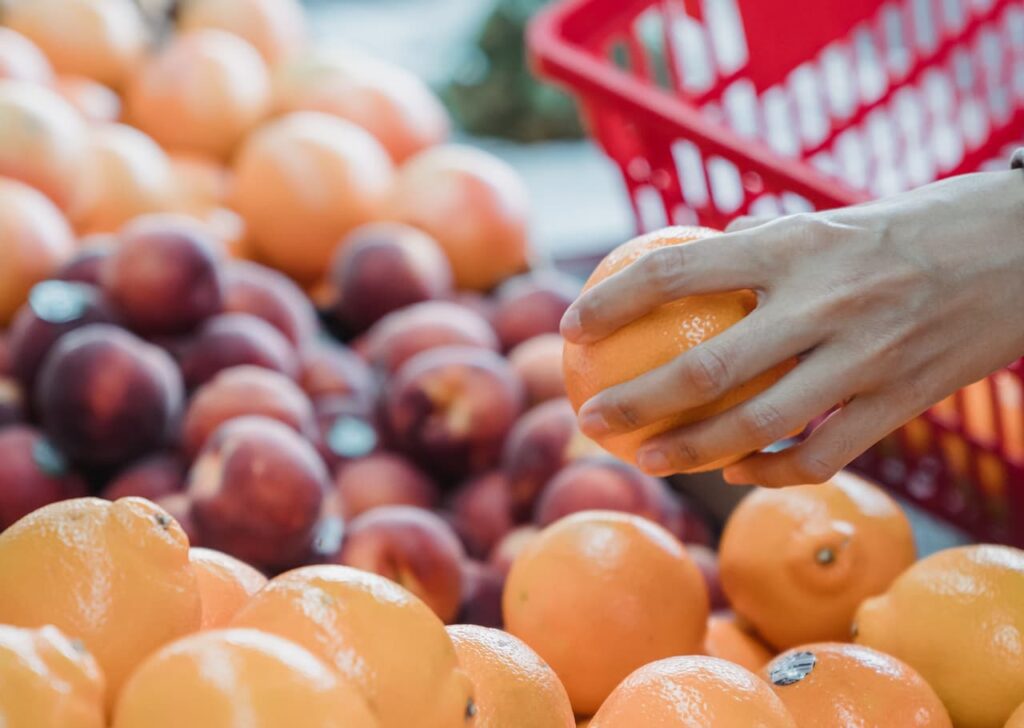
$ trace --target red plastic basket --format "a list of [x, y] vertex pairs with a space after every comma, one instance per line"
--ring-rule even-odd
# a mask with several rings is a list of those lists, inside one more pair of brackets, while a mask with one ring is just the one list
[[[593, 134], [621, 170], [641, 230], [691, 222], [721, 227], [738, 214], [779, 214], [851, 204], [948, 176], [1006, 164], [1012, 148], [1024, 138], [1024, 3], [1017, 0], [563, 0], [540, 13], [530, 27], [529, 42], [537, 71], [567, 87], [576, 97]], [[897, 431], [856, 462], [855, 466], [981, 539], [1024, 544], [1024, 367], [1020, 362], [962, 391]]]

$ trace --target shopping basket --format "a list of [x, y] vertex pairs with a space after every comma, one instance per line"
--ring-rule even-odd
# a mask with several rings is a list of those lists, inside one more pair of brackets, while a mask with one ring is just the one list
[[[573, 92], [594, 137], [620, 169], [640, 230], [693, 222], [721, 228], [738, 214], [781, 214], [853, 204], [948, 176], [1006, 164], [1013, 147], [1024, 139], [1024, 1], [1008, 0], [562, 0], [537, 15], [529, 30], [529, 43], [536, 71]], [[1020, 361], [944, 401], [881, 442], [853, 465], [978, 538], [1024, 545], [1024, 367]]]

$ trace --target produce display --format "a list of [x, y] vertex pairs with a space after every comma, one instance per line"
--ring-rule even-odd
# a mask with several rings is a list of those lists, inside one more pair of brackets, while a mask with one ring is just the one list
[[[658, 365], [737, 322], [755, 306], [749, 291], [692, 297], [652, 313], [596, 345], [564, 348], [558, 325], [581, 283], [553, 269], [531, 267], [525, 187], [512, 168], [484, 151], [447, 142], [449, 122], [435, 96], [408, 72], [356, 53], [311, 48], [297, 0], [185, 0], [165, 37], [156, 38], [131, 0], [7, 0], [0, 15], [0, 319], [0, 725], [4, 728], [692, 728], [951, 728], [1024, 726], [1024, 551], [993, 545], [964, 546], [917, 560], [907, 516], [879, 486], [845, 471], [826, 484], [752, 492], [720, 527], [668, 481], [644, 473], [630, 461], [645, 432], [599, 444], [582, 435], [574, 412], [591, 394]], [[598, 267], [590, 286], [658, 247], [716, 234], [708, 229], [675, 228], [625, 243]], [[739, 402], [783, 373], [775, 371], [715, 404]]]

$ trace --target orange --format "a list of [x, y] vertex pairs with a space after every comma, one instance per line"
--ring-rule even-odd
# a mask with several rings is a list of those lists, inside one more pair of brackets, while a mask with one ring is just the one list
[[386, 152], [372, 136], [358, 126], [326, 114], [314, 112], [295, 112], [269, 123], [252, 134], [242, 148], [235, 165], [234, 208], [245, 218], [256, 256], [306, 285], [323, 279], [339, 241], [353, 228], [379, 217], [384, 198], [392, 182], [392, 167]]
[[709, 619], [704, 644], [705, 651], [708, 655], [732, 662], [752, 671], [758, 671], [772, 659], [773, 653], [758, 637], [748, 631], [735, 616], [712, 615]]
[[235, 615], [267, 582], [266, 577], [253, 567], [231, 556], [215, 550], [197, 547], [191, 547], [189, 556], [196, 578], [202, 604], [202, 629], [215, 629], [225, 626]]
[[61, 213], [43, 194], [28, 186], [8, 179], [0, 178], [0, 327], [7, 325], [17, 310], [25, 301], [32, 286], [49, 276], [72, 255], [74, 248], [74, 237], [71, 229]]
[[851, 473], [841, 472], [826, 484], [756, 490], [741, 501], [726, 523], [718, 552], [721, 584], [735, 612], [745, 618], [768, 643], [780, 650], [809, 642], [849, 640], [854, 615], [862, 599], [882, 593], [898, 575], [915, 561], [915, 550], [910, 525], [899, 506], [878, 487]]
[[4, 5], [4, 23], [34, 41], [50, 60], [57, 72], [84, 76], [116, 88], [121, 86], [142, 56], [149, 39], [146, 27], [138, 8], [132, 0], [8, 0]]
[[104, 706], [104, 683], [101, 671], [95, 660], [80, 643], [69, 639], [57, 628], [49, 625], [36, 630], [0, 625], [0, 725], [15, 728], [104, 728], [106, 724]]
[[330, 663], [357, 686], [380, 721], [381, 728], [461, 728], [467, 724], [467, 715], [474, 711], [472, 686], [466, 674], [459, 669], [454, 649], [441, 621], [424, 603], [396, 584], [380, 576], [341, 566], [328, 565], [299, 568], [272, 579], [236, 616], [231, 625], [261, 629], [295, 641]]
[[0, 27], [0, 79], [6, 79], [24, 81], [45, 85], [54, 82], [54, 72], [48, 60], [35, 44], [20, 33], [5, 27]]
[[446, 628], [455, 648], [459, 663], [473, 681], [477, 712], [473, 727], [478, 728], [574, 728], [575, 721], [567, 693], [554, 671], [526, 644], [504, 631], [473, 625], [459, 625]]
[[205, 632], [180, 639], [150, 656], [135, 672], [125, 686], [117, 706], [112, 728], [294, 728], [378, 728], [379, 724], [356, 689], [316, 656], [291, 641], [255, 630], [237, 629]]
[[200, 628], [201, 606], [195, 576], [188, 558], [188, 540], [181, 528], [164, 510], [141, 498], [123, 498], [113, 503], [95, 498], [80, 498], [47, 505], [17, 522], [0, 536], [0, 623], [29, 627], [54, 624], [71, 637], [81, 639], [96, 658], [106, 675], [108, 706], [133, 668], [148, 654], [165, 643]]
[[150, 137], [138, 130], [122, 124], [106, 124], [95, 127], [92, 132], [91, 157], [89, 164], [91, 179], [81, 205], [74, 215], [76, 227], [81, 234], [115, 232], [127, 222], [140, 215], [169, 209], [174, 199], [175, 181], [168, 156]]
[[[591, 344], [566, 343], [563, 358], [567, 395], [577, 412], [585, 402], [603, 390], [630, 380], [668, 363], [680, 355], [737, 323], [756, 307], [756, 296], [750, 291], [731, 292], [691, 296], [663, 305], [599, 341]], [[778, 380], [790, 365], [786, 364], [765, 372], [709, 404], [690, 409], [630, 432], [603, 436], [597, 439], [604, 448], [628, 462], [635, 463], [637, 450], [643, 442], [657, 435], [721, 413], [754, 396]], [[583, 287], [585, 291], [637, 261], [650, 252], [662, 247], [683, 244], [717, 235], [719, 231], [698, 227], [671, 227], [635, 238], [619, 246], [603, 259]], [[745, 453], [735, 455], [689, 471], [713, 470], [739, 460]]]
[[506, 278], [526, 268], [529, 251], [527, 236], [528, 201], [525, 185], [513, 168], [503, 161], [484, 151], [460, 145], [444, 145], [425, 150], [407, 161], [400, 170], [388, 205], [387, 218], [419, 227], [435, 238], [449, 258], [458, 288], [484, 291], [492, 288]]
[[397, 164], [417, 153], [446, 139], [450, 129], [450, 121], [441, 102], [418, 77], [402, 68], [350, 49], [333, 49], [329, 52], [313, 50], [294, 57], [275, 71], [273, 82], [275, 107], [278, 112], [319, 111], [333, 114], [361, 126], [378, 139]]
[[88, 138], [85, 125], [79, 113], [54, 91], [31, 83], [14, 81], [0, 81], [0, 175], [24, 182], [40, 190], [65, 212], [73, 208], [81, 193], [84, 182], [83, 172], [88, 156]]
[[545, 529], [518, 554], [509, 573], [503, 595], [503, 612], [507, 630], [524, 641], [549, 663], [565, 685], [576, 714], [593, 714], [617, 684], [634, 670], [661, 657], [701, 652], [709, 606], [703, 577], [681, 543], [661, 527], [639, 516], [602, 511], [587, 511], [568, 516]]
[[62, 75], [55, 81], [55, 89], [63, 98], [82, 114], [85, 119], [92, 122], [113, 122], [117, 120], [121, 111], [121, 100], [117, 93], [108, 87], [84, 76]]
[[1024, 551], [997, 545], [971, 545], [939, 551], [915, 564], [894, 581], [886, 593], [864, 602], [856, 614], [856, 642], [893, 655], [911, 666], [937, 691], [957, 728], [1001, 728], [1024, 697]]
[[666, 659], [646, 665], [633, 673], [619, 685], [592, 719], [589, 728], [730, 728], [796, 728], [797, 724], [779, 699], [763, 681], [744, 668], [716, 658], [701, 656], [685, 656]]
[[760, 672], [762, 677], [767, 680], [799, 725], [820, 728], [890, 728], [952, 728], [949, 716], [935, 692], [922, 677], [907, 665], [889, 655], [862, 646], [838, 643], [818, 643], [795, 648], [778, 656]]
[[1022, 703], [1013, 713], [1003, 728], [1024, 728], [1024, 703]]
[[125, 109], [127, 119], [168, 150], [204, 154], [220, 160], [227, 159], [248, 131], [258, 124], [269, 108], [269, 81], [266, 67], [258, 53], [242, 39], [219, 30], [198, 30], [175, 38], [155, 56], [146, 62], [134, 77], [126, 92]]
[[306, 25], [302, 7], [297, 0], [183, 0], [179, 11], [178, 24], [179, 30], [186, 31], [204, 28], [212, 28], [229, 32], [249, 42], [261, 55], [268, 65], [275, 65], [299, 49], [306, 40]]

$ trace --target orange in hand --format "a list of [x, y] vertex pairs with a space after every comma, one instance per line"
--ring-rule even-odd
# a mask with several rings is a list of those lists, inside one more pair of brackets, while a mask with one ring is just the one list
[[379, 724], [356, 689], [321, 660], [298, 645], [276, 636], [253, 630], [237, 629], [205, 632], [180, 639], [150, 656], [134, 673], [123, 689], [111, 728], [296, 728], [378, 728]]
[[81, 644], [69, 639], [57, 628], [48, 626], [35, 630], [0, 625], [0, 725], [16, 728], [105, 728], [105, 721], [103, 676], [95, 660]]
[[126, 677], [146, 655], [169, 641], [200, 628], [201, 606], [195, 575], [188, 559], [188, 540], [178, 523], [153, 503], [140, 498], [124, 498], [112, 503], [98, 498], [81, 498], [48, 505], [30, 514], [0, 534], [0, 623], [29, 627], [53, 624], [70, 637], [81, 639], [100, 664], [107, 678], [107, 704], [111, 704]]
[[249, 601], [232, 622], [232, 626], [260, 629], [295, 641], [333, 666], [357, 687], [379, 719], [381, 728], [463, 728], [473, 711], [473, 690], [468, 676], [459, 668], [454, 649], [441, 621], [425, 604], [398, 585], [382, 577], [346, 567], [329, 565], [299, 568], [276, 577]]
[[564, 518], [542, 531], [514, 560], [503, 594], [503, 613], [508, 631], [525, 642], [550, 664], [565, 686], [576, 714], [588, 715], [596, 711], [618, 683], [632, 671], [652, 661], [674, 655], [701, 652], [709, 606], [703, 576], [682, 545], [668, 531], [640, 516], [601, 511], [586, 511]]
[[906, 664], [886, 654], [862, 646], [837, 643], [820, 643], [795, 648], [776, 657], [761, 673], [800, 725], [818, 728], [847, 728], [853, 724], [861, 728], [953, 728], [949, 716], [935, 692], [922, 677]]
[[[577, 413], [585, 402], [603, 390], [630, 380], [668, 363], [675, 358], [740, 321], [756, 307], [756, 296], [750, 291], [732, 292], [689, 296], [662, 306], [599, 341], [589, 344], [566, 343], [563, 358], [567, 394]], [[635, 464], [637, 450], [643, 442], [657, 435], [718, 414], [754, 396], [778, 380], [788, 368], [788, 364], [779, 366], [734, 389], [710, 404], [681, 412], [671, 417], [626, 433], [615, 433], [598, 438], [599, 445], [623, 459]], [[633, 239], [613, 250], [598, 266], [584, 286], [585, 291], [640, 259], [643, 255], [660, 247], [683, 244], [719, 234], [713, 229], [696, 227], [672, 227]], [[735, 457], [727, 458], [703, 466], [696, 470], [712, 470], [735, 462], [748, 453], [736, 453]]]
[[745, 618], [767, 642], [780, 650], [815, 641], [848, 641], [855, 612], [863, 599], [882, 593], [898, 575], [915, 561], [915, 550], [910, 525], [897, 503], [883, 489], [844, 471], [825, 484], [756, 490], [741, 501], [726, 523], [719, 549], [720, 578], [725, 592], [735, 612]]
[[575, 721], [567, 693], [554, 671], [522, 641], [501, 630], [471, 625], [457, 625], [446, 628], [455, 647], [460, 665], [470, 677], [475, 689], [476, 717], [473, 728], [574, 728]]
[[253, 567], [227, 554], [207, 548], [191, 547], [189, 557], [195, 573], [202, 604], [202, 629], [214, 629], [226, 626], [234, 616], [267, 582], [266, 577]]
[[590, 722], [590, 728], [797, 728], [797, 723], [769, 686], [752, 673], [739, 666], [713, 657], [687, 656], [666, 659], [646, 665], [632, 674], [617, 687]]

